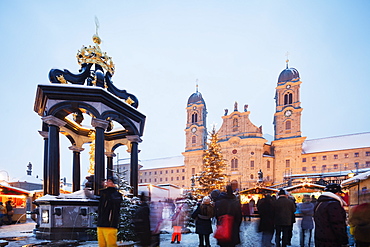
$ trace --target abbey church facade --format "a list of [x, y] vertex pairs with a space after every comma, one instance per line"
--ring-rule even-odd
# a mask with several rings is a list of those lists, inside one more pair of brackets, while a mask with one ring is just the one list
[[[240, 107], [235, 103], [233, 111], [225, 111], [222, 124], [217, 131], [222, 154], [227, 164], [226, 172], [229, 182], [235, 183], [240, 190], [254, 187], [258, 183], [263, 182], [266, 187], [294, 180], [316, 182], [320, 180], [339, 179], [346, 179], [351, 172], [358, 172], [370, 170], [370, 132], [309, 140], [301, 134], [301, 117], [302, 111], [300, 97], [300, 88], [301, 82], [299, 72], [287, 66], [281, 73], [278, 78], [275, 97], [274, 130], [274, 139], [270, 142], [263, 137], [262, 127], [255, 126], [249, 119], [250, 112], [247, 105]], [[187, 120], [185, 129], [186, 141], [185, 149], [181, 156], [142, 161], [142, 168], [139, 173], [139, 183], [161, 184], [171, 183], [185, 189], [191, 189], [191, 178], [203, 169], [202, 157], [205, 150], [208, 136], [207, 123], [207, 112], [206, 103], [198, 89], [188, 99], [186, 110]]]

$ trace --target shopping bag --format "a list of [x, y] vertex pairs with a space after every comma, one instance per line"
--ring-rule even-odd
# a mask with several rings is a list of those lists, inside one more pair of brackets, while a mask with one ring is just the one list
[[216, 230], [214, 234], [214, 238], [215, 238], [221, 242], [227, 242], [231, 241], [232, 237], [232, 230], [233, 220], [233, 216], [229, 215], [223, 215], [218, 218], [218, 222]]

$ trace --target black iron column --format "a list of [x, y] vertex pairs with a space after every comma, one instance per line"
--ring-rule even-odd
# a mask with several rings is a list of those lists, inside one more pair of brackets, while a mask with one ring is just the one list
[[60, 194], [60, 151], [59, 136], [60, 126], [63, 126], [67, 123], [53, 116], [48, 116], [41, 119], [49, 125], [48, 146], [48, 165], [47, 190], [47, 194], [54, 195], [56, 196]]
[[108, 121], [94, 118], [92, 118], [92, 122], [91, 123], [92, 125], [95, 129], [95, 151], [94, 180], [94, 193], [95, 195], [99, 195], [99, 191], [102, 187], [102, 180], [105, 179], [105, 159], [104, 155], [105, 151], [104, 140], [104, 133], [109, 123]]
[[127, 136], [127, 138], [131, 143], [131, 151], [130, 170], [130, 185], [133, 189], [132, 192], [134, 196], [138, 196], [138, 143], [142, 141], [141, 140], [138, 136]]
[[39, 134], [43, 137], [44, 141], [44, 152], [43, 169], [43, 194], [46, 195], [48, 191], [48, 185], [47, 181], [48, 173], [48, 126], [44, 121], [42, 124], [42, 131], [39, 131]]
[[106, 152], [105, 154], [107, 157], [107, 177], [113, 176], [113, 157], [115, 157], [116, 156], [114, 152]]
[[72, 177], [72, 188], [73, 192], [80, 190], [81, 187], [80, 186], [81, 174], [80, 169], [81, 171], [80, 164], [80, 153], [85, 149], [83, 148], [78, 147], [74, 145], [68, 148], [73, 151], [73, 158]]

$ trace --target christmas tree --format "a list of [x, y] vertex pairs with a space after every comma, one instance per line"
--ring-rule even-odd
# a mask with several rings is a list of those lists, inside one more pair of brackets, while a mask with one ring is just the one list
[[196, 177], [197, 182], [199, 183], [199, 187], [194, 191], [200, 196], [205, 196], [210, 194], [213, 190], [218, 189], [222, 189], [225, 187], [227, 175], [224, 172], [226, 165], [226, 163], [222, 156], [220, 143], [219, 145], [218, 140], [218, 135], [214, 126], [212, 130], [209, 134], [210, 139], [207, 145], [208, 149], [204, 150], [203, 161], [203, 170]]

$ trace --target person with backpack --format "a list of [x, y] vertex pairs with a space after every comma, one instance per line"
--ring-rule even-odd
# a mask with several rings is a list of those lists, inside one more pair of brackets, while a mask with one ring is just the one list
[[198, 234], [199, 238], [199, 247], [210, 247], [210, 235], [213, 231], [212, 228], [212, 224], [211, 220], [214, 216], [214, 209], [212, 205], [211, 204], [211, 198], [207, 196], [206, 195], [193, 213], [191, 217], [195, 219], [196, 231], [194, 231]]

